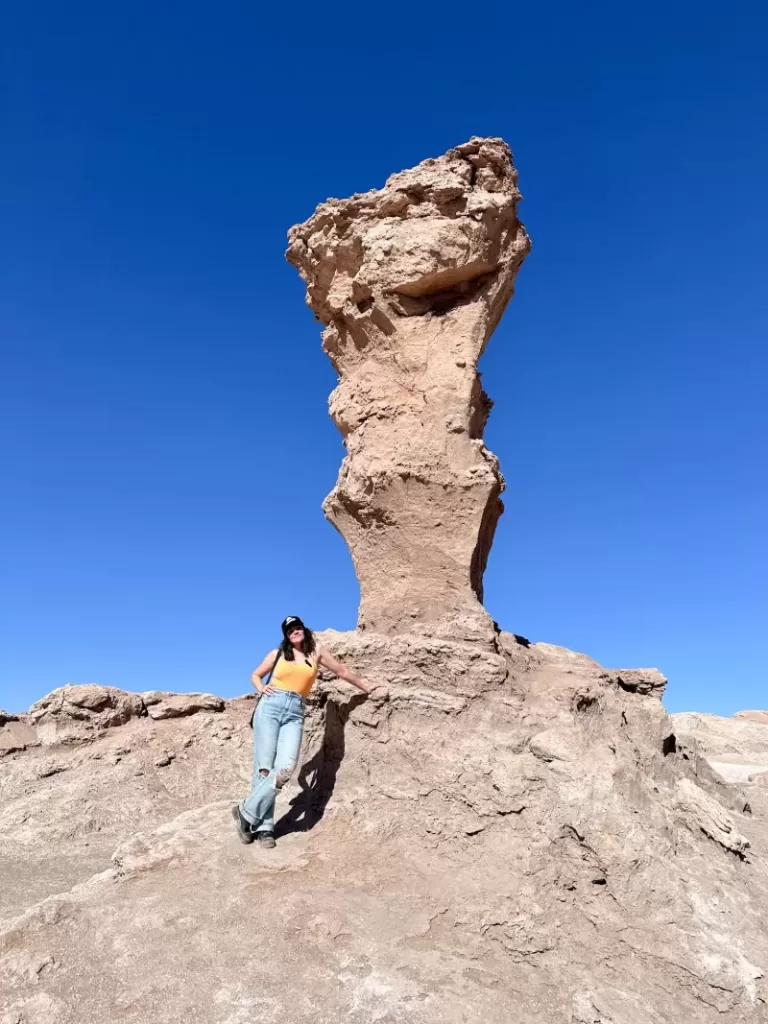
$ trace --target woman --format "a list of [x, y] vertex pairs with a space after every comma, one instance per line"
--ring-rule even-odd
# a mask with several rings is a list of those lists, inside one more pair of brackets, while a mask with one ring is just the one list
[[[265, 848], [274, 848], [274, 806], [276, 794], [290, 779], [298, 761], [302, 737], [305, 703], [321, 667], [325, 667], [369, 695], [372, 688], [323, 648], [316, 645], [313, 634], [297, 616], [289, 616], [282, 623], [283, 642], [279, 648], [270, 651], [252, 675], [251, 680], [260, 698], [252, 719], [254, 747], [253, 780], [251, 794], [231, 811], [242, 843], [250, 844], [256, 839]], [[269, 674], [270, 678], [266, 686], [263, 681]]]

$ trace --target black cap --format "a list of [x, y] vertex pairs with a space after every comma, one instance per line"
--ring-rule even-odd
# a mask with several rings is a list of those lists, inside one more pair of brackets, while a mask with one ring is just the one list
[[306, 628], [304, 624], [300, 618], [296, 616], [288, 616], [283, 622], [281, 626], [283, 634], [287, 639], [289, 633], [296, 629], [300, 629], [305, 630]]

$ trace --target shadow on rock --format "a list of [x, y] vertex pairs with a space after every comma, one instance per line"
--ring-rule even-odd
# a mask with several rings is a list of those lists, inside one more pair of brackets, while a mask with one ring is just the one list
[[334, 700], [326, 699], [324, 709], [324, 728], [322, 741], [313, 755], [300, 768], [297, 780], [301, 791], [291, 800], [290, 809], [275, 825], [275, 836], [279, 838], [292, 833], [309, 831], [322, 819], [335, 787], [337, 774], [345, 755], [345, 728], [351, 711], [366, 698], [362, 694], [356, 695], [343, 705], [337, 704]]

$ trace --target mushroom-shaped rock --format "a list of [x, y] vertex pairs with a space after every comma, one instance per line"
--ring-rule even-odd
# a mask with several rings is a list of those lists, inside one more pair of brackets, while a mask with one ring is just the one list
[[388, 634], [428, 626], [432, 635], [490, 637], [493, 624], [481, 605], [483, 573], [502, 506], [500, 495], [504, 486], [497, 460], [481, 440], [491, 403], [481, 386], [477, 363], [512, 294], [516, 274], [531, 244], [516, 214], [520, 194], [510, 151], [504, 140], [474, 138], [442, 156], [390, 177], [382, 189], [322, 203], [308, 221], [291, 229], [287, 256], [307, 284], [307, 302], [324, 325], [323, 346], [340, 376], [330, 400], [331, 413], [345, 440], [346, 453], [336, 485], [324, 504], [325, 513], [342, 534], [351, 551], [361, 590], [359, 628]]

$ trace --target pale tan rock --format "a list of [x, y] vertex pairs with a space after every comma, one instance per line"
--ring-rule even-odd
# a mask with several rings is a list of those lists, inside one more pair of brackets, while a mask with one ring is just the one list
[[[227, 702], [224, 711], [203, 711], [181, 718], [157, 721], [144, 714], [130, 717], [122, 725], [80, 733], [78, 741], [33, 748], [2, 758], [0, 769], [0, 919], [13, 914], [51, 894], [67, 890], [109, 866], [111, 856], [120, 840], [144, 828], [154, 828], [188, 808], [209, 802], [228, 790], [236, 791], [247, 783], [250, 774], [249, 731], [246, 727], [253, 704], [252, 698]], [[234, 736], [225, 747], [220, 746], [214, 734], [226, 719]], [[135, 694], [112, 695], [113, 704], [134, 707]], [[58, 697], [37, 706], [59, 705]], [[154, 763], [167, 758], [172, 767]]]
[[[0, 875], [11, 883], [0, 888], [0, 992], [25, 1022], [54, 1018], [57, 1024], [272, 1020], [303, 1024], [391, 1022], [398, 1024], [687, 1024], [763, 1024], [765, 999], [768, 818], [727, 797], [733, 790], [665, 742], [672, 725], [654, 695], [628, 690], [591, 658], [549, 645], [525, 645], [502, 633], [495, 652], [476, 642], [329, 631], [320, 640], [386, 692], [368, 702], [348, 684], [322, 678], [310, 701], [301, 771], [278, 801], [278, 849], [266, 852], [239, 844], [230, 819], [231, 804], [249, 785], [252, 700], [226, 701], [223, 710], [158, 721], [142, 715], [97, 734], [88, 745], [60, 746], [54, 763], [67, 769], [42, 779], [38, 766], [51, 764], [50, 752], [32, 748], [6, 759], [0, 778]], [[218, 742], [222, 726], [230, 727], [232, 741]], [[153, 768], [172, 753], [173, 767]]]
[[87, 741], [103, 730], [124, 724], [132, 718], [147, 714], [140, 696], [120, 689], [92, 684], [68, 685], [55, 690], [32, 706], [25, 717], [25, 722], [34, 729], [41, 743], [47, 745]]
[[222, 699], [212, 694], [196, 693], [170, 693], [159, 691], [148, 691], [140, 694], [148, 716], [156, 720], [183, 717], [203, 711], [222, 711], [225, 707]]
[[102, 731], [121, 725], [132, 719], [146, 716], [158, 720], [190, 716], [202, 712], [218, 712], [224, 709], [224, 700], [212, 694], [148, 691], [140, 694], [94, 684], [67, 685], [56, 690], [31, 707], [27, 714], [20, 719], [16, 716], [5, 716], [14, 719], [0, 725], [0, 753], [42, 743], [47, 746], [63, 743], [89, 742]]
[[361, 589], [359, 627], [385, 634], [428, 627], [431, 634], [492, 639], [492, 623], [482, 608], [482, 578], [502, 504], [503, 481], [497, 461], [481, 440], [492, 402], [482, 389], [476, 365], [513, 292], [514, 278], [531, 244], [516, 214], [520, 195], [509, 149], [501, 139], [474, 139], [441, 156], [392, 176], [381, 190], [321, 204], [309, 221], [290, 230], [288, 256], [307, 283], [307, 302], [324, 325], [323, 345], [340, 376], [330, 400], [330, 411], [346, 443], [346, 454], [336, 486], [323, 507], [349, 545]]
[[627, 669], [615, 670], [615, 677], [618, 685], [629, 692], [637, 693], [643, 695], [652, 695], [660, 699], [663, 695], [668, 680], [655, 668], [648, 669]]
[[752, 721], [759, 724], [768, 725], [768, 711], [760, 710], [748, 710], [744, 711], [738, 712], [732, 717], [737, 720], [745, 720]]
[[34, 729], [16, 715], [0, 710], [0, 756], [25, 749], [31, 746], [37, 746], [40, 742]]
[[726, 849], [740, 856], [744, 856], [750, 845], [748, 840], [738, 832], [731, 817], [719, 803], [689, 777], [678, 780], [676, 806], [686, 812], [685, 818], [694, 828], [698, 828], [706, 835], [720, 844]]
[[763, 771], [768, 771], [768, 722], [763, 722], [757, 713], [740, 713], [730, 718], [700, 713], [681, 713], [672, 716], [675, 733], [679, 740], [690, 752], [691, 756], [705, 758], [715, 771], [729, 782], [744, 784], [749, 782], [751, 777]]

